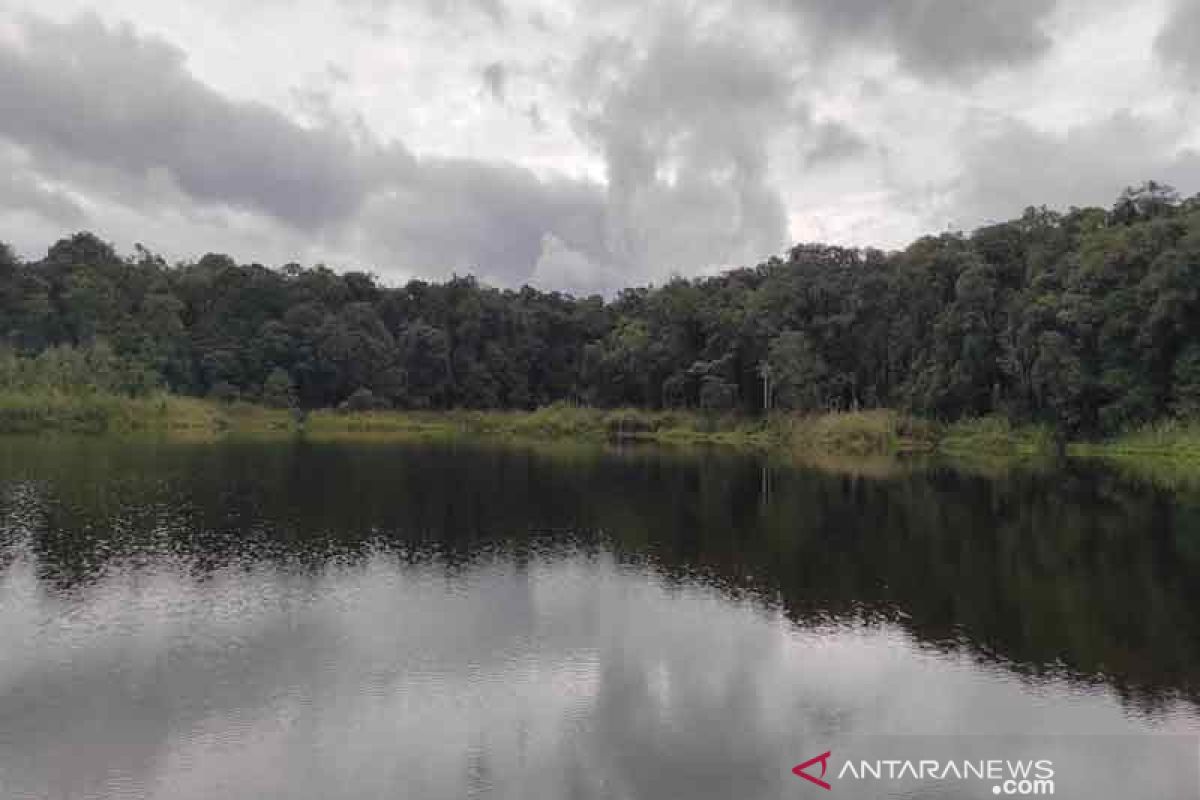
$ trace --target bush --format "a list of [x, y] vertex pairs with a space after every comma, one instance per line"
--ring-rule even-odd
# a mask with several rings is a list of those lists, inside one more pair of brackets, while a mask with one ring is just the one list
[[732, 410], [735, 406], [737, 401], [737, 386], [713, 376], [707, 376], [702, 380], [699, 398], [701, 408], [707, 412], [719, 412]]
[[34, 356], [21, 356], [9, 349], [0, 348], [0, 390], [29, 393], [52, 393], [72, 395], [83, 395], [100, 393], [119, 394], [139, 397], [148, 395], [160, 387], [161, 380], [157, 372], [148, 366], [133, 360], [119, 357], [103, 342], [97, 342], [89, 346], [77, 348], [68, 346], [51, 347]]
[[830, 452], [852, 455], [868, 455], [893, 453], [900, 450], [925, 449], [932, 446], [933, 441], [917, 437], [932, 436], [931, 428], [893, 411], [880, 409], [856, 412], [839, 412], [798, 417], [793, 424], [792, 439], [796, 446], [807, 451]]
[[358, 412], [383, 410], [389, 408], [390, 404], [387, 400], [374, 394], [371, 390], [364, 387], [358, 389], [339, 405], [339, 410]]
[[236, 401], [240, 398], [240, 393], [236, 386], [226, 381], [219, 381], [210, 388], [208, 396], [214, 400], [225, 403], [232, 403]]
[[277, 367], [272, 370], [264, 384], [262, 391], [262, 403], [271, 408], [282, 409], [295, 407], [297, 403], [295, 384], [287, 370]]

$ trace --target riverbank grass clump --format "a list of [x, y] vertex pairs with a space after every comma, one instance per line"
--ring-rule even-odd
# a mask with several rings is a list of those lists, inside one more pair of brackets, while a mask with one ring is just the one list
[[1057, 441], [1053, 430], [1046, 426], [1026, 425], [1015, 425], [1005, 417], [993, 415], [983, 417], [961, 420], [947, 426], [942, 430], [938, 440], [938, 450], [944, 454], [969, 457], [974, 456], [1034, 456], [1054, 453]]
[[66, 432], [91, 434], [135, 430], [154, 412], [146, 403], [106, 394], [70, 395], [46, 392], [34, 395], [6, 392], [0, 394], [0, 433], [35, 433], [49, 430]]
[[1121, 456], [1166, 456], [1175, 460], [1195, 462], [1200, 466], [1200, 420], [1167, 419], [1141, 425], [1103, 442], [1077, 445], [1072, 450], [1082, 455], [1099, 454]]
[[389, 438], [423, 438], [465, 435], [523, 439], [601, 441], [653, 441], [677, 443], [709, 443], [766, 445], [780, 436], [780, 431], [768, 421], [734, 415], [711, 415], [688, 411], [651, 411], [639, 409], [598, 409], [564, 403], [557, 403], [531, 411], [455, 410], [441, 411], [380, 411], [352, 412], [328, 410], [316, 411], [308, 415], [302, 426], [305, 435], [327, 438], [342, 436]]
[[866, 456], [929, 451], [937, 445], [937, 429], [933, 423], [885, 408], [863, 411], [837, 412], [791, 417], [789, 437], [793, 449], [802, 452], [831, 453]]
[[165, 394], [131, 397], [103, 392], [74, 393], [46, 392], [37, 394], [0, 392], [0, 434], [72, 433], [77, 434], [110, 434], [165, 433], [200, 436], [212, 436], [229, 432], [252, 433], [295, 430], [288, 413], [244, 403], [228, 404]]

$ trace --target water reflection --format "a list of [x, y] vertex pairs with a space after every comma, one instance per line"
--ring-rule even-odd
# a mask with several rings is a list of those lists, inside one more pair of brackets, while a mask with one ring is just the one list
[[1108, 733], [1196, 731], [1199, 506], [1180, 495], [1084, 466], [994, 479], [936, 467], [869, 476], [765, 465], [757, 458], [648, 451], [542, 453], [498, 448], [238, 444], [203, 446], [58, 440], [9, 443], [0, 454], [0, 641], [22, 644], [0, 650], [0, 793], [7, 797], [566, 797], [794, 797], [790, 765], [832, 738], [869, 733]]

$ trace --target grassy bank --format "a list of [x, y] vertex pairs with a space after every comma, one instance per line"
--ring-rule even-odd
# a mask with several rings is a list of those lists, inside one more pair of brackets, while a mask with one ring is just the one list
[[160, 433], [207, 436], [230, 432], [255, 432], [286, 431], [292, 429], [291, 415], [285, 411], [277, 411], [246, 404], [220, 404], [204, 400], [162, 394], [141, 398], [135, 398], [98, 392], [74, 394], [47, 392], [43, 393], [0, 393], [0, 434], [21, 434], [55, 432], [90, 434]]
[[1074, 457], [1100, 458], [1113, 465], [1126, 475], [1172, 491], [1200, 491], [1200, 421], [1165, 420], [1138, 427], [1104, 442], [1071, 444], [1068, 451]]
[[1054, 453], [1055, 440], [1051, 429], [1031, 426], [1015, 426], [1003, 417], [986, 417], [944, 424], [885, 409], [857, 412], [832, 413], [788, 418], [789, 442], [794, 450], [818, 453], [869, 456], [914, 453], [934, 453], [959, 457], [1023, 457]]
[[658, 442], [732, 444], [763, 447], [778, 443], [784, 433], [769, 422], [736, 416], [712, 416], [686, 412], [662, 411], [658, 412], [633, 409], [602, 410], [558, 404], [528, 412], [510, 411], [484, 411], [404, 412], [394, 411], [347, 413], [335, 411], [318, 411], [309, 415], [303, 425], [305, 434], [316, 438], [371, 437], [424, 437], [464, 435], [529, 439], [571, 439], [587, 441], [654, 441]]
[[423, 438], [465, 435], [535, 439], [573, 439], [589, 441], [635, 440], [689, 443], [718, 443], [766, 446], [778, 441], [782, 433], [765, 421], [731, 415], [715, 416], [683, 412], [655, 412], [632, 409], [603, 410], [557, 404], [530, 412], [502, 411], [389, 411], [351, 412], [320, 410], [304, 414], [238, 402], [228, 403], [162, 394], [144, 398], [133, 398], [103, 393], [44, 393], [0, 393], [0, 434], [63, 432], [89, 434], [156, 433], [197, 436], [217, 436], [228, 433], [305, 435], [317, 438]]
[[717, 444], [779, 450], [805, 456], [892, 456], [903, 453], [940, 451], [1002, 454], [1030, 452], [1042, 441], [999, 420], [983, 420], [946, 427], [892, 411], [882, 410], [812, 415], [775, 415], [769, 418], [704, 414], [688, 411], [607, 410], [557, 404], [531, 411], [383, 411], [355, 412], [320, 410], [305, 414], [242, 403], [229, 403], [167, 395], [136, 399], [101, 393], [39, 393], [31, 394], [0, 394], [0, 433], [154, 433], [201, 438], [227, 434], [300, 435], [319, 440], [340, 439], [374, 440], [439, 438], [467, 436], [530, 440], [641, 441], [680, 444]]
[[936, 448], [938, 437], [937, 426], [914, 417], [885, 409], [867, 411], [786, 416], [777, 423], [786, 429], [786, 442], [792, 449], [804, 453], [849, 455], [853, 456], [888, 455], [909, 452], [927, 452]]
[[1138, 427], [1106, 441], [1095, 443], [1084, 443], [1072, 445], [1071, 450], [1074, 455], [1098, 455], [1128, 457], [1149, 456], [1165, 457], [1182, 461], [1193, 461], [1200, 465], [1200, 421], [1176, 420], [1165, 420]]
[[[56, 432], [95, 434], [150, 433], [207, 439], [227, 434], [260, 435], [302, 435], [316, 439], [392, 439], [467, 436], [534, 440], [639, 441], [679, 444], [719, 444], [778, 450], [804, 457], [857, 457], [925, 453], [962, 458], [1024, 458], [1055, 454], [1058, 446], [1049, 428], [1015, 426], [1002, 417], [986, 417], [945, 425], [888, 410], [752, 418], [685, 411], [607, 410], [557, 404], [532, 411], [388, 411], [352, 412], [321, 410], [305, 414], [244, 403], [230, 403], [160, 394], [138, 399], [106, 393], [0, 393], [0, 434]], [[1074, 456], [1167, 460], [1200, 468], [1200, 422], [1167, 421], [1140, 428], [1107, 441], [1071, 444], [1066, 451]]]
[[959, 457], [994, 457], [998, 456], [1027, 457], [1052, 454], [1056, 451], [1057, 443], [1053, 430], [1043, 426], [1016, 426], [1004, 417], [989, 416], [959, 421], [941, 428], [937, 448], [939, 452]]

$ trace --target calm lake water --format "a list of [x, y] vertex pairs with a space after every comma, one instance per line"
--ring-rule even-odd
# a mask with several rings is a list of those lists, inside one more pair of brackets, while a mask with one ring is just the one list
[[831, 750], [830, 773], [845, 759], [905, 751], [944, 759], [966, 751], [1001, 758], [1054, 753], [1058, 798], [1194, 798], [1200, 776], [1200, 493], [1171, 491], [1091, 464], [983, 475], [940, 466], [853, 465], [831, 470], [780, 464], [723, 451], [528, 449], [446, 444], [176, 443], [0, 439], [0, 798], [640, 798], [991, 797], [1000, 787], [990, 782], [833, 782], [832, 793], [791, 773], [794, 765]]

